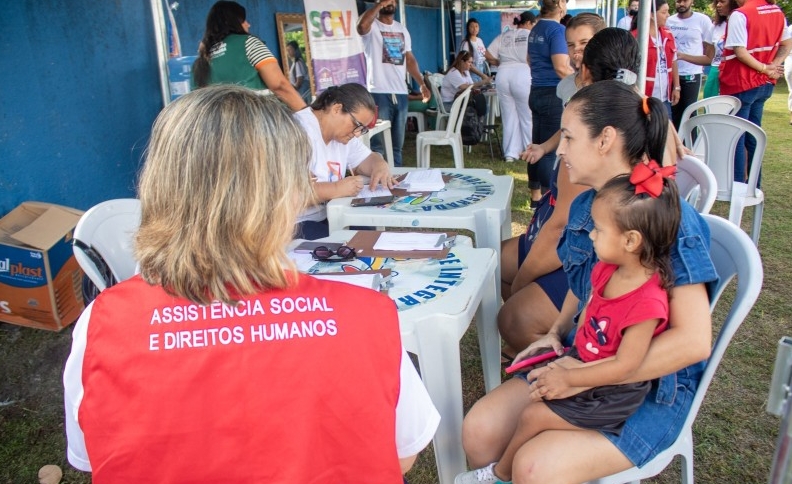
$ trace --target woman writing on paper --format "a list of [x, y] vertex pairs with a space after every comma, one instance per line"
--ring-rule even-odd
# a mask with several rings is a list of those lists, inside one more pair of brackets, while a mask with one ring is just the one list
[[[360, 139], [376, 121], [376, 106], [372, 97], [363, 86], [353, 83], [333, 86], [322, 92], [311, 106], [295, 113], [295, 117], [307, 133], [313, 148], [309, 174], [315, 181], [314, 187], [316, 194], [316, 202], [299, 215], [295, 237], [311, 240], [326, 237], [329, 233], [325, 203], [331, 199], [356, 196], [364, 186], [362, 175], [370, 176], [369, 188], [375, 190], [379, 186], [389, 189], [393, 187], [394, 181], [387, 163], [380, 154], [371, 151]], [[348, 168], [353, 176], [344, 176]]]

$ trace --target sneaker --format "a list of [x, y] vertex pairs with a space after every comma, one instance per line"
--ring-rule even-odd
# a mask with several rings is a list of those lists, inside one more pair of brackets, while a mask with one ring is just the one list
[[455, 477], [454, 484], [511, 484], [511, 481], [506, 482], [498, 479], [494, 474], [493, 470], [496, 463], [491, 464], [482, 468], [466, 472], [460, 474]]
[[516, 159], [512, 157], [508, 156], [506, 157], [505, 158], [505, 162], [510, 163], [512, 163], [516, 161]]

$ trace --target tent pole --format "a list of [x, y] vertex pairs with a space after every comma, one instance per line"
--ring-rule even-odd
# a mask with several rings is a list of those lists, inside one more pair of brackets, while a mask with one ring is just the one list
[[164, 10], [162, 4], [162, 0], [151, 0], [150, 2], [152, 13], [152, 18], [154, 27], [155, 43], [157, 53], [157, 57], [163, 106], [167, 106], [170, 102], [170, 88], [168, 78], [166, 36], [167, 38], [164, 14]]
[[442, 66], [442, 70], [444, 73], [447, 69], [447, 65], [448, 61], [446, 51], [447, 53], [447, 42], [445, 26], [445, 4], [444, 0], [441, 0], [440, 3], [441, 11], [440, 18], [441, 28], [440, 32], [441, 32]]
[[638, 16], [638, 42], [640, 55], [640, 66], [638, 74], [638, 79], [637, 86], [641, 94], [645, 94], [647, 63], [647, 55], [649, 47], [649, 31], [650, 11], [652, 7], [652, 0], [641, 0]]

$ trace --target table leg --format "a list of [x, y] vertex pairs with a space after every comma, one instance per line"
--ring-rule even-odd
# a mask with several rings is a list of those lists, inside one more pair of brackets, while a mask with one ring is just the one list
[[383, 135], [385, 146], [386, 156], [386, 160], [391, 168], [395, 168], [395, 164], [393, 152], [393, 147], [391, 135], [391, 128], [388, 128], [383, 131]]
[[488, 393], [501, 383], [500, 352], [501, 344], [497, 324], [497, 315], [500, 303], [496, 289], [499, 285], [498, 271], [495, 271], [483, 287], [482, 299], [476, 314], [476, 324], [484, 377], [485, 389]]
[[453, 327], [454, 321], [434, 321], [429, 324], [416, 324], [416, 340], [418, 348], [417, 352], [422, 379], [434, 404], [441, 415], [441, 420], [433, 440], [438, 475], [440, 484], [452, 484], [456, 475], [466, 470], [466, 462], [464, 452], [461, 445], [463, 412], [459, 335], [442, 329]]

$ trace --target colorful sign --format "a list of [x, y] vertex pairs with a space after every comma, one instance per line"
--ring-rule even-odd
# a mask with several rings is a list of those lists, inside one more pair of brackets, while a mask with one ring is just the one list
[[395, 302], [399, 311], [407, 309], [436, 299], [443, 296], [452, 288], [459, 285], [464, 281], [468, 268], [453, 252], [449, 252], [445, 259], [400, 259], [377, 257], [362, 257], [344, 262], [318, 262], [305, 272], [312, 274], [338, 272], [354, 272], [370, 270], [391, 269], [391, 277], [388, 293], [389, 297]]
[[352, 0], [304, 0], [307, 27], [317, 94], [331, 86], [352, 83], [366, 85], [366, 62], [361, 39], [356, 30], [358, 18], [356, 3]]
[[494, 194], [495, 188], [491, 182], [474, 176], [458, 173], [448, 173], [444, 172], [442, 176], [451, 178], [446, 183], [444, 189], [430, 194], [410, 195], [402, 198], [390, 205], [389, 209], [398, 212], [424, 212], [450, 210], [461, 208], [477, 203]]

